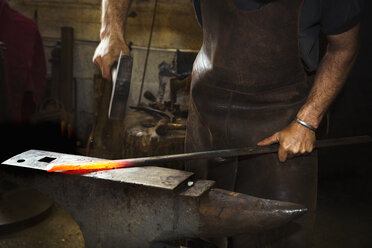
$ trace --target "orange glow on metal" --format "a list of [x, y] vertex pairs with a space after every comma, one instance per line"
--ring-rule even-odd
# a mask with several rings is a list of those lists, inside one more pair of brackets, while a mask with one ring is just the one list
[[107, 161], [98, 161], [80, 162], [76, 162], [60, 163], [50, 164], [47, 169], [47, 172], [51, 172], [64, 171], [62, 172], [70, 171], [70, 175], [72, 171], [76, 171], [76, 174], [83, 173], [84, 171], [88, 172], [100, 170], [105, 170], [123, 168], [132, 166], [130, 163], [121, 161], [105, 160]]
[[103, 171], [105, 170], [70, 170], [68, 171], [60, 171], [61, 173], [68, 174], [83, 175], [88, 174], [94, 172]]

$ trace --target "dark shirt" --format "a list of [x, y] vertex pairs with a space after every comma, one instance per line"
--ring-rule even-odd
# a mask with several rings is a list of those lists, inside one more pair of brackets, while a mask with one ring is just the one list
[[[321, 31], [326, 35], [333, 35], [342, 33], [348, 30], [360, 22], [361, 8], [361, 0], [305, 0], [304, 3], [300, 23], [300, 33], [299, 37], [301, 54], [304, 65], [308, 72], [312, 72], [317, 69], [319, 62], [319, 35]], [[227, 1], [234, 1], [237, 7], [247, 11], [261, 8], [264, 5], [271, 1], [253, 0], [224, 0]], [[198, 20], [202, 26], [202, 21], [200, 7], [200, 0], [193, 0]]]
[[42, 103], [47, 84], [46, 71], [47, 70], [43, 44], [38, 27], [32, 20], [24, 16], [18, 12], [10, 8], [6, 0], [0, 0], [0, 41], [5, 43], [6, 73], [5, 73], [8, 82], [7, 86], [9, 107], [11, 111], [11, 117], [12, 123], [23, 124], [23, 121], [29, 121], [30, 116], [34, 111], [33, 107]]

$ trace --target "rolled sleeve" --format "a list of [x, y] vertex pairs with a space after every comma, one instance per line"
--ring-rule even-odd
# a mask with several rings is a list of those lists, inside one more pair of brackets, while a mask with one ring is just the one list
[[363, 0], [322, 0], [322, 7], [321, 28], [323, 33], [327, 35], [333, 35], [340, 34], [347, 31], [353, 27], [360, 22], [361, 14], [361, 8]]

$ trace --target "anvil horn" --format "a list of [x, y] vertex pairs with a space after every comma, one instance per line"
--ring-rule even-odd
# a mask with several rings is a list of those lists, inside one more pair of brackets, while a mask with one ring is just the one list
[[220, 189], [211, 189], [208, 194], [208, 197], [203, 197], [200, 204], [201, 224], [200, 232], [203, 237], [208, 237], [212, 234], [217, 237], [226, 236], [232, 236], [240, 234], [258, 232], [273, 228], [279, 227], [288, 222], [304, 214], [307, 210], [302, 205], [286, 202], [269, 200], [246, 195]]
[[92, 161], [98, 159], [87, 157], [35, 150], [31, 150], [20, 154], [4, 162], [0, 167], [0, 175], [16, 183], [29, 186], [38, 190], [51, 198], [68, 212], [80, 226], [85, 242], [85, 247], [150, 247], [152, 243], [180, 240], [186, 238], [230, 236], [244, 233], [257, 232], [277, 227], [285, 224], [305, 213], [306, 209], [300, 205], [292, 203], [261, 199], [251, 196], [214, 188], [214, 182], [207, 180], [193, 180], [193, 173], [159, 167], [140, 167], [94, 172], [82, 175], [77, 175], [58, 173], [49, 173], [45, 171], [50, 162]]

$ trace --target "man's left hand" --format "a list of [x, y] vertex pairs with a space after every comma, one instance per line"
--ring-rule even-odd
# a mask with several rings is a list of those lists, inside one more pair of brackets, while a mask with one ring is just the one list
[[296, 156], [309, 154], [313, 151], [316, 138], [315, 132], [309, 129], [294, 121], [292, 123], [282, 130], [267, 138], [261, 141], [256, 145], [261, 146], [265, 146], [270, 145], [276, 143], [280, 144], [278, 155], [280, 162], [284, 162], [288, 159], [292, 158]]

